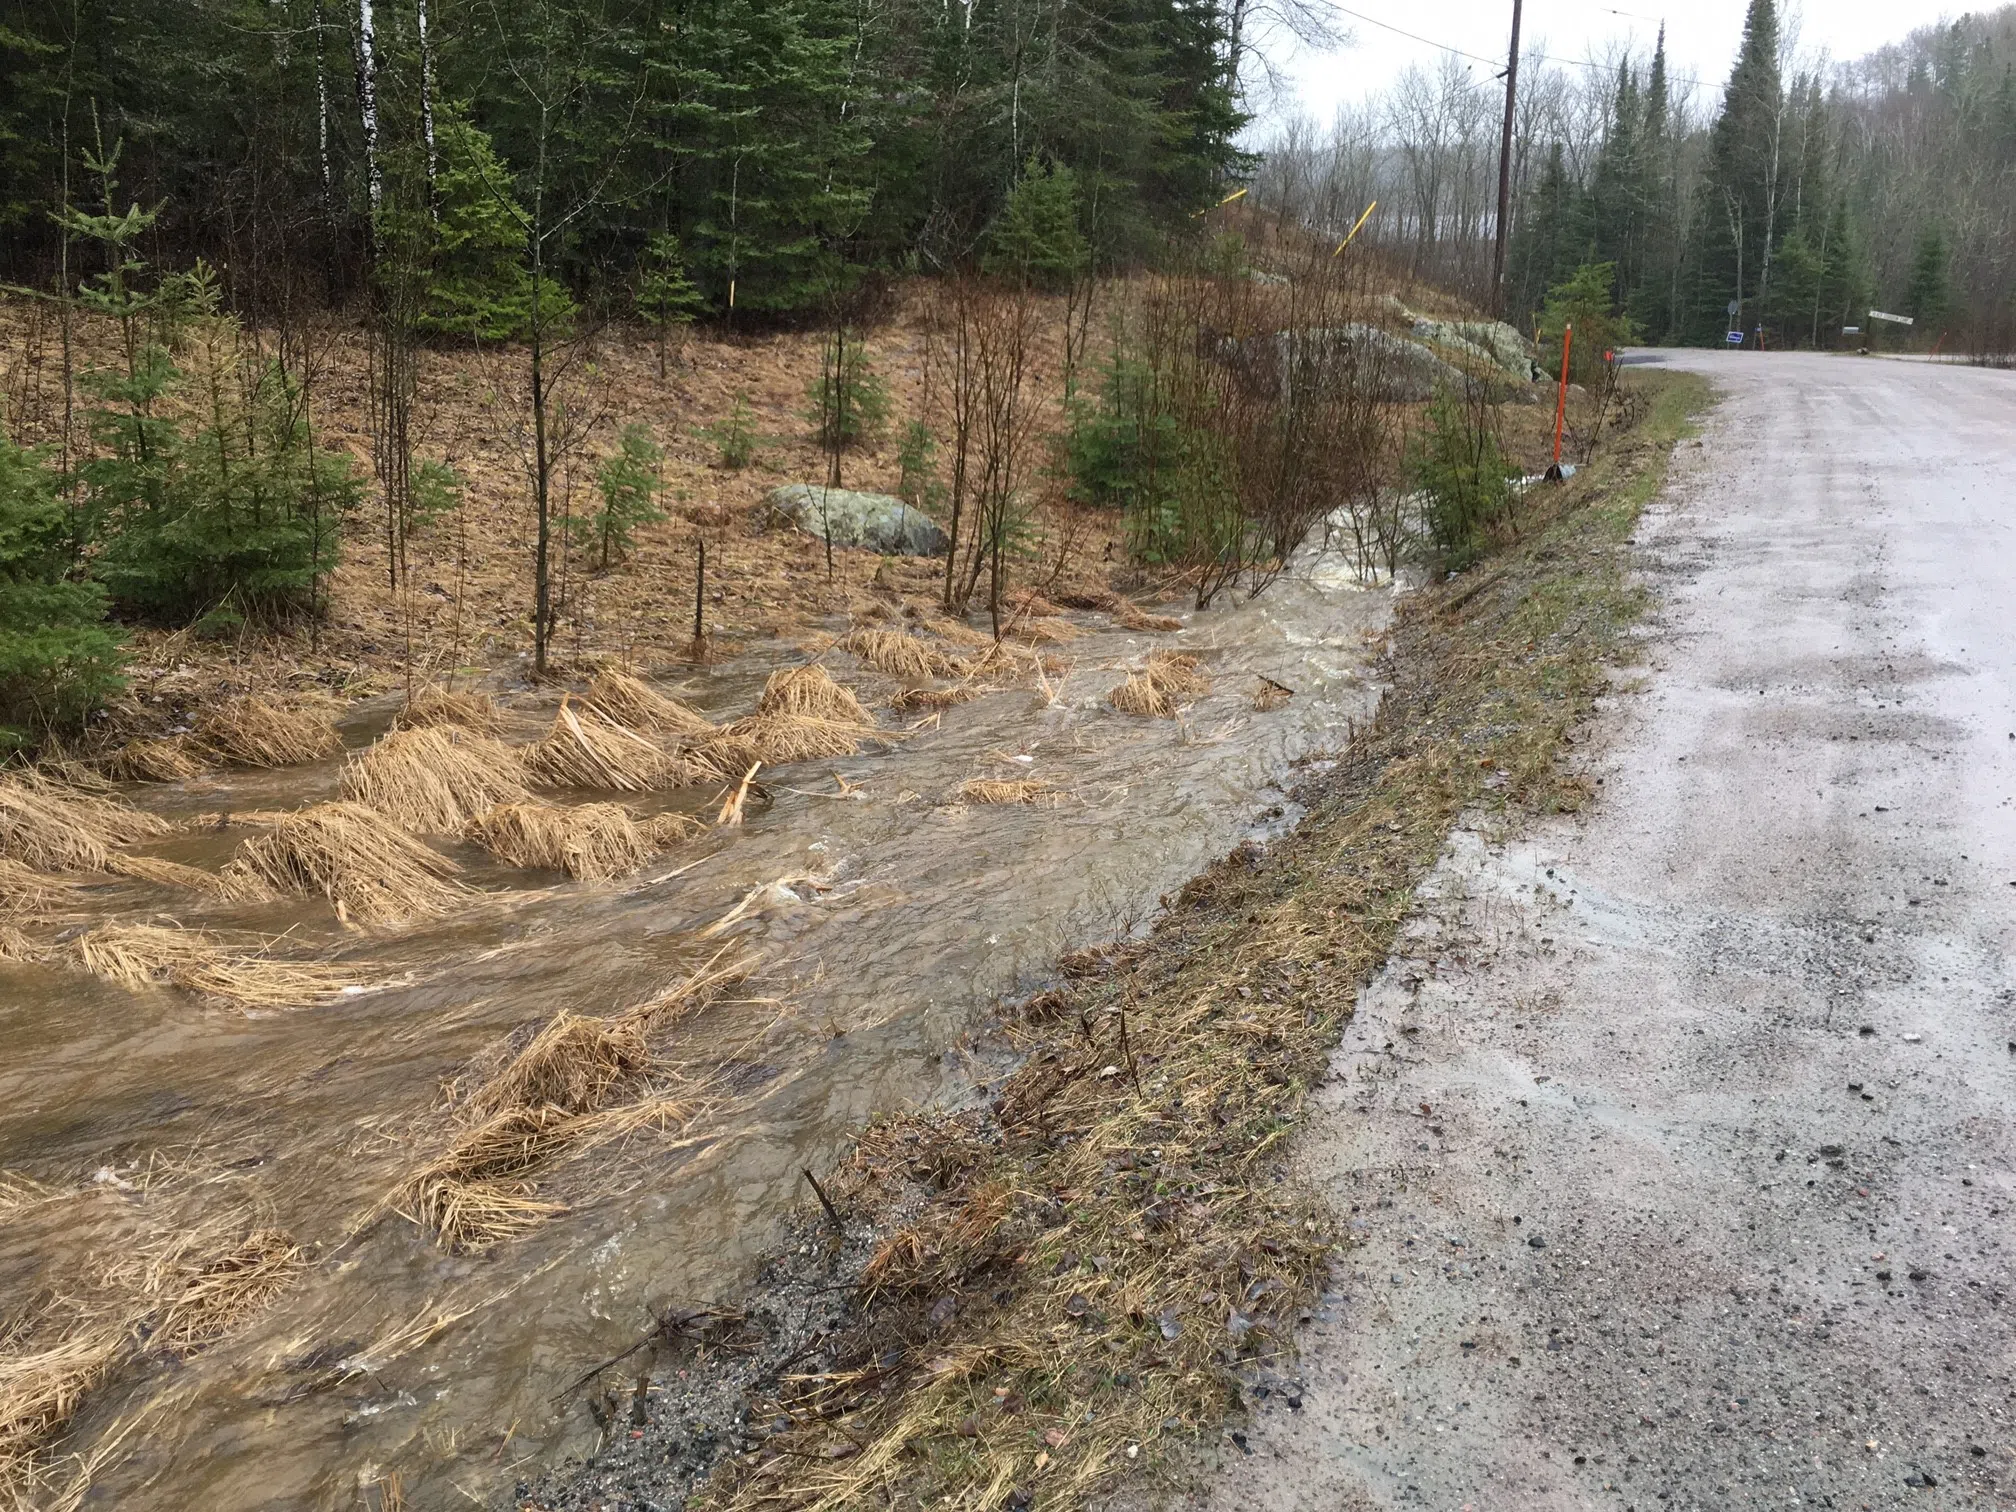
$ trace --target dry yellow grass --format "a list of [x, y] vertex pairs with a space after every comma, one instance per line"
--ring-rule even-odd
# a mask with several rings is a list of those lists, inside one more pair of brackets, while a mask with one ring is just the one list
[[642, 679], [617, 668], [601, 672], [591, 683], [585, 695], [586, 701], [616, 724], [640, 730], [691, 738], [710, 733], [716, 726], [702, 714], [682, 702], [658, 692]]
[[1112, 611], [1112, 618], [1124, 628], [1139, 632], [1173, 632], [1183, 629], [1183, 621], [1171, 616], [1153, 614], [1141, 609], [1130, 601], [1121, 600]]
[[734, 722], [689, 753], [694, 761], [704, 764], [716, 781], [740, 782], [752, 766], [779, 766], [809, 760], [856, 754], [860, 750], [863, 727], [853, 720], [838, 721], [810, 716], [781, 713], [759, 713]]
[[223, 764], [259, 769], [279, 768], [307, 763], [333, 754], [342, 748], [339, 735], [328, 722], [304, 711], [288, 709], [265, 698], [250, 696], [227, 702], [200, 719], [193, 734], [196, 746]]
[[181, 1355], [192, 1353], [218, 1338], [239, 1320], [265, 1307], [290, 1286], [307, 1263], [306, 1252], [282, 1230], [261, 1227], [230, 1248], [192, 1267], [179, 1287], [168, 1292], [168, 1302], [149, 1340], [150, 1345]]
[[835, 682], [823, 666], [815, 662], [797, 668], [781, 670], [769, 676], [758, 702], [757, 715], [783, 715], [835, 724], [873, 727], [874, 718], [850, 690]]
[[0, 856], [0, 919], [19, 921], [37, 921], [68, 911], [77, 901], [78, 885], [73, 879], [37, 871], [15, 860]]
[[164, 835], [174, 828], [170, 822], [110, 798], [49, 781], [32, 771], [0, 775], [0, 855], [41, 871], [104, 871], [113, 848]]
[[636, 870], [661, 846], [622, 807], [607, 803], [566, 806], [529, 802], [500, 805], [471, 820], [464, 833], [508, 865], [531, 869], [561, 870], [576, 880], [601, 880]]
[[85, 971], [132, 991], [173, 986], [244, 1010], [270, 1010], [302, 1006], [334, 996], [356, 983], [355, 975], [331, 964], [287, 961], [261, 951], [236, 950], [213, 934], [200, 930], [169, 926], [104, 924], [85, 933], [65, 947], [71, 959]]
[[548, 1021], [505, 1067], [472, 1095], [466, 1108], [483, 1120], [514, 1107], [553, 1107], [569, 1113], [587, 1113], [602, 1108], [621, 1084], [647, 1070], [651, 1056], [642, 1025], [634, 1019], [581, 1016], [564, 1010]]
[[164, 858], [115, 852], [108, 860], [106, 869], [113, 874], [161, 886], [171, 887], [231, 902], [256, 902], [269, 900], [274, 893], [257, 879], [242, 872], [215, 873]]
[[443, 1151], [411, 1172], [386, 1200], [388, 1206], [430, 1231], [450, 1249], [478, 1249], [515, 1235], [566, 1208], [539, 1197], [536, 1182], [547, 1166], [637, 1133], [677, 1134], [698, 1117], [702, 1106], [692, 1098], [654, 1083], [651, 1036], [668, 1030], [749, 972], [748, 961], [729, 946], [669, 989], [608, 1019], [562, 1012], [544, 1024], [519, 1049], [493, 1052], [486, 1072], [479, 1061], [475, 1087], [453, 1107], [455, 1131]]
[[395, 719], [395, 728], [412, 729], [451, 726], [491, 736], [500, 735], [505, 725], [502, 712], [490, 695], [429, 685], [413, 691]]
[[329, 802], [275, 817], [271, 830], [244, 842], [225, 872], [232, 875], [247, 874], [281, 893], [319, 894], [329, 899], [343, 919], [369, 924], [438, 916], [461, 904], [466, 890], [450, 880], [458, 869], [454, 862], [405, 833], [377, 812], [352, 802]]
[[162, 738], [131, 740], [100, 763], [107, 774], [119, 780], [162, 783], [185, 780], [201, 775], [207, 768], [202, 751], [188, 735], [176, 735]]
[[1181, 704], [1209, 692], [1210, 680], [1201, 672], [1198, 657], [1171, 651], [1158, 651], [1150, 654], [1144, 669], [1139, 672], [1129, 672], [1124, 683], [1109, 693], [1108, 702], [1121, 712], [1160, 718], [1174, 718]]
[[980, 689], [964, 684], [942, 689], [904, 689], [888, 699], [888, 707], [899, 713], [935, 711], [957, 706], [978, 697]]
[[970, 670], [966, 662], [941, 650], [919, 637], [900, 631], [857, 627], [842, 637], [837, 645], [868, 665], [891, 676], [909, 678], [957, 678], [966, 676]]
[[640, 821], [640, 828], [654, 850], [667, 850], [697, 838], [708, 832], [708, 825], [697, 817], [675, 812], [662, 812]]
[[1041, 779], [1004, 780], [1000, 779], [974, 778], [964, 782], [959, 790], [959, 797], [966, 802], [985, 805], [1016, 804], [1033, 804], [1040, 797], [1051, 791], [1048, 783]]
[[402, 826], [422, 833], [447, 834], [460, 830], [476, 816], [498, 805], [521, 801], [529, 796], [525, 781], [525, 761], [519, 752], [492, 737], [455, 726], [443, 725], [393, 731], [345, 761], [340, 780], [340, 796], [374, 809]]
[[575, 708], [570, 697], [564, 697], [549, 735], [526, 751], [525, 767], [534, 784], [551, 788], [573, 787], [624, 792], [639, 792], [681, 786], [707, 778], [695, 765], [625, 725], [614, 722], [590, 707]]

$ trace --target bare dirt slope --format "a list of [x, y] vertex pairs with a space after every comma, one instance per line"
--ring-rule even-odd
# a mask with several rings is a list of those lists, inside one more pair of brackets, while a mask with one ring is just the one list
[[1714, 373], [1727, 394], [1640, 529], [1660, 603], [1644, 691], [1617, 699], [1591, 765], [1602, 796], [1588, 811], [1506, 847], [1461, 835], [1434, 875], [1417, 922], [1349, 1026], [1307, 1145], [1306, 1170], [1350, 1216], [1358, 1238], [1308, 1345], [1300, 1396], [1273, 1393], [1197, 1499], [1229, 1509], [1473, 1508], [2000, 1507], [2016, 1505], [2016, 1274], [2016, 808], [2016, 374], [1827, 357], [1667, 354]]

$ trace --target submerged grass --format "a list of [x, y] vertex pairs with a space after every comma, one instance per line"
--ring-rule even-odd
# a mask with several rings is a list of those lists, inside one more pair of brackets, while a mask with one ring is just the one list
[[562, 1011], [530, 1033], [495, 1047], [451, 1092], [450, 1129], [444, 1149], [408, 1174], [386, 1200], [386, 1206], [429, 1231], [450, 1250], [475, 1250], [502, 1241], [566, 1210], [564, 1205], [539, 1196], [538, 1179], [568, 1158], [645, 1131], [678, 1135], [700, 1114], [703, 1105], [685, 1089], [669, 1084], [654, 1054], [653, 1041], [749, 972], [751, 964], [730, 946], [664, 991], [616, 1016], [596, 1017]]
[[525, 753], [525, 767], [535, 785], [551, 788], [583, 788], [623, 792], [641, 792], [705, 781], [709, 771], [633, 729], [606, 716], [591, 706], [574, 707], [571, 695], [563, 698], [549, 734]]
[[367, 925], [443, 915], [462, 903], [466, 891], [450, 879], [459, 869], [452, 860], [413, 838], [375, 810], [339, 800], [272, 817], [271, 829], [244, 842], [224, 874], [259, 882], [280, 893], [319, 894], [330, 900], [342, 919]]
[[694, 708], [661, 693], [636, 676], [619, 669], [610, 669], [597, 676], [586, 691], [585, 700], [615, 723], [637, 729], [689, 738], [706, 735], [715, 725]]
[[403, 827], [424, 833], [450, 834], [496, 805], [521, 801], [529, 796], [525, 781], [525, 761], [519, 752], [491, 737], [451, 725], [395, 730], [346, 760], [340, 778], [341, 797], [371, 807]]
[[429, 685], [414, 690], [396, 717], [395, 726], [400, 729], [451, 727], [491, 736], [502, 734], [505, 722], [502, 712], [490, 695]]
[[335, 995], [356, 983], [355, 975], [331, 964], [290, 961], [270, 955], [268, 947], [244, 951], [205, 931], [174, 926], [105, 924], [84, 933], [65, 948], [70, 959], [85, 971], [132, 991], [164, 986], [179, 988], [247, 1011], [300, 1007]]
[[726, 1462], [707, 1494], [716, 1509], [1076, 1505], [1213, 1428], [1237, 1399], [1238, 1372], [1290, 1349], [1295, 1320], [1315, 1299], [1336, 1249], [1329, 1215], [1285, 1177], [1286, 1143], [1360, 985], [1382, 960], [1450, 829], [1468, 811], [1495, 825], [1585, 802], [1588, 789], [1560, 763], [1569, 729], [1590, 715], [1644, 602], [1628, 573], [1627, 533], [1706, 385], [1664, 375], [1650, 383], [1650, 419], [1567, 486], [1528, 501], [1520, 541], [1499, 556], [1487, 585], [1438, 585], [1404, 601], [1390, 639], [1390, 688], [1374, 727], [1300, 794], [1308, 816], [1258, 864], [1236, 853], [1184, 887], [1149, 938], [1066, 959], [1062, 983], [1027, 1003], [1015, 1032], [1025, 1056], [988, 1111], [915, 1113], [866, 1130], [838, 1180], [847, 1208], [886, 1219], [849, 1328], [821, 1341], [819, 1367], [774, 1382], [750, 1404], [749, 1420], [774, 1425], [760, 1444]]
[[262, 697], [249, 696], [226, 702], [198, 721], [194, 733], [194, 748], [224, 764], [257, 769], [271, 769], [303, 764], [333, 754], [341, 748], [340, 736], [329, 722], [305, 711], [287, 708]]
[[30, 769], [0, 776], [0, 856], [42, 871], [104, 871], [113, 849], [163, 835], [174, 828], [170, 822], [112, 798], [46, 779]]

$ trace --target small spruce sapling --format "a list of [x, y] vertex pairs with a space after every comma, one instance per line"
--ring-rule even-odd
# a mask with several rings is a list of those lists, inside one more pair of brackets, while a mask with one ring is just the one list
[[652, 237], [638, 263], [634, 279], [634, 304], [638, 315], [656, 329], [659, 377], [661, 381], [667, 377], [669, 352], [674, 332], [682, 333], [704, 306], [703, 296], [687, 276], [681, 245], [675, 233], [661, 232]]
[[728, 415], [701, 428], [701, 435], [715, 446], [718, 456], [718, 465], [724, 469], [739, 470], [749, 465], [754, 457], [756, 441], [751, 412], [745, 394], [737, 393]]
[[596, 474], [602, 501], [600, 509], [587, 522], [592, 545], [598, 552], [602, 569], [634, 550], [634, 532], [638, 527], [665, 519], [656, 502], [666, 486], [662, 477], [663, 452], [646, 424], [634, 423], [623, 427], [617, 451], [601, 463]]

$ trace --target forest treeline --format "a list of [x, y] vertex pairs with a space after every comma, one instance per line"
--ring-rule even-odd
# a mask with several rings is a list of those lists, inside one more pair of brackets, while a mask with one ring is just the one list
[[[1928, 27], [1858, 62], [1837, 66], [1801, 57], [1772, 0], [1752, 0], [1738, 57], [1724, 85], [1672, 77], [1664, 51], [1562, 64], [1537, 46], [1522, 59], [1514, 154], [1515, 193], [1504, 307], [1523, 326], [1578, 269], [1601, 269], [1617, 309], [1643, 341], [1719, 345], [1731, 329], [1771, 346], [1857, 345], [1872, 305], [1917, 319], [1909, 340], [1952, 350], [2005, 353], [2016, 346], [2016, 5]], [[1261, 155], [1259, 197], [1316, 225], [1345, 227], [1372, 198], [1383, 206], [1369, 233], [1418, 274], [1489, 298], [1503, 86], [1451, 57], [1438, 72], [1410, 71], [1381, 97], [1341, 113], [1326, 134], [1308, 120], [1289, 121]]]
[[814, 308], [848, 268], [939, 271], [979, 256], [1015, 183], [1030, 172], [1067, 174], [1086, 238], [1106, 262], [1135, 258], [1247, 162], [1234, 141], [1244, 122], [1234, 88], [1249, 0], [10, 0], [0, 6], [0, 278], [43, 287], [66, 260], [60, 207], [99, 197], [84, 157], [120, 148], [119, 196], [157, 212], [142, 250], [157, 267], [185, 268], [199, 255], [220, 269], [232, 307], [256, 314], [287, 292], [316, 289], [334, 301], [363, 290], [386, 242], [423, 243], [431, 285], [425, 318], [445, 331], [501, 336], [514, 324], [508, 267], [523, 260], [530, 220], [538, 219], [552, 276], [573, 297], [615, 309], [669, 290], [690, 309], [765, 316]]

